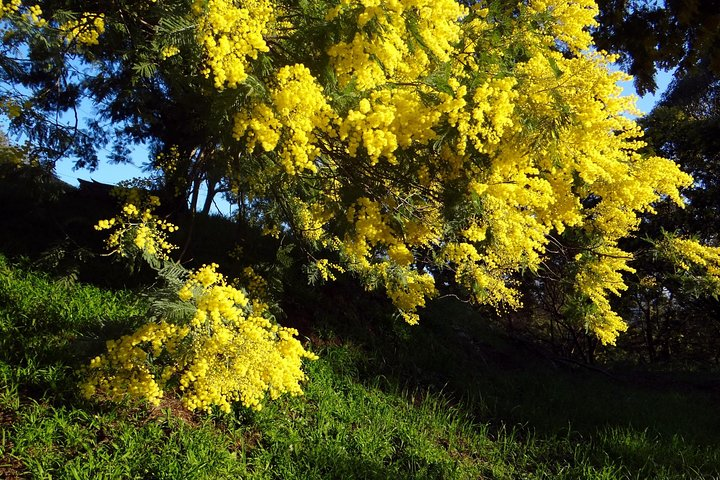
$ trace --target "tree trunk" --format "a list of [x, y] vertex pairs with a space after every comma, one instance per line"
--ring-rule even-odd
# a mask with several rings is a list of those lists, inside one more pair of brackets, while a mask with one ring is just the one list
[[208, 178], [206, 182], [208, 188], [207, 195], [204, 202], [202, 213], [207, 216], [210, 213], [215, 195], [216, 197], [217, 190], [217, 182]]

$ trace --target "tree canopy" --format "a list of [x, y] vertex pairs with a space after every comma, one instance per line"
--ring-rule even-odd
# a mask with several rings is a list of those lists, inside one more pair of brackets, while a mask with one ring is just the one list
[[[96, 2], [14, 0], [2, 5], [4, 37], [2, 107], [15, 129], [24, 132], [48, 158], [71, 154], [89, 165], [96, 161], [95, 144], [110, 140], [121, 158], [129, 142], [146, 141], [153, 145], [154, 161], [167, 187], [185, 189], [184, 181], [222, 183], [237, 200], [252, 208], [268, 235], [288, 235], [305, 251], [311, 274], [326, 281], [345, 271], [357, 275], [369, 289], [383, 289], [410, 324], [418, 321], [417, 311], [428, 298], [449, 287], [461, 291], [477, 302], [503, 308], [522, 304], [517, 286], [522, 273], [552, 274], [552, 255], [564, 256], [569, 312], [603, 343], [613, 343], [626, 324], [612, 309], [610, 296], [624, 290], [623, 272], [632, 271], [632, 257], [619, 243], [638, 229], [641, 214], [652, 212], [654, 203], [664, 198], [683, 204], [679, 189], [692, 182], [671, 160], [643, 153], [642, 129], [627, 115], [635, 111], [632, 97], [623, 96], [617, 82], [627, 77], [611, 68], [615, 57], [594, 48], [590, 30], [596, 26], [597, 6], [590, 0], [528, 0], [517, 3], [482, 1], [466, 6], [451, 0], [360, 0], [287, 2], [276, 0], [172, 0]], [[74, 108], [87, 97], [97, 110], [97, 118], [80, 134], [56, 121], [58, 113]]]

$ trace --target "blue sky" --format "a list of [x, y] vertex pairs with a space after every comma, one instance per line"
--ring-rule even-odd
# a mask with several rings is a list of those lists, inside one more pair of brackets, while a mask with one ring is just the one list
[[[639, 110], [645, 113], [649, 113], [653, 107], [667, 88], [672, 80], [672, 72], [664, 71], [660, 71], [655, 79], [658, 87], [655, 94], [647, 94], [639, 98], [637, 103]], [[633, 94], [637, 95], [631, 80], [626, 82], [621, 82], [620, 84], [628, 95]]]

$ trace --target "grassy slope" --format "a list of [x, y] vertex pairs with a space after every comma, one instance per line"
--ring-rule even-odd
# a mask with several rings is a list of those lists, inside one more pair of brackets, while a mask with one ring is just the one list
[[101, 348], [104, 340], [115, 337], [142, 321], [143, 303], [131, 295], [83, 286], [64, 286], [0, 261], [0, 478], [209, 478], [379, 478], [564, 478], [571, 479], [652, 478], [709, 478], [720, 473], [720, 420], [716, 414], [717, 394], [689, 388], [635, 387], [588, 370], [570, 370], [496, 334], [461, 304], [441, 301], [428, 310], [421, 327], [410, 327], [385, 318], [355, 318], [343, 304], [325, 304], [326, 320], [312, 336], [321, 359], [309, 365], [305, 397], [280, 399], [259, 412], [238, 411], [228, 416], [193, 416], [169, 402], [155, 410], [140, 406], [96, 404], [79, 399], [74, 389], [75, 369]]

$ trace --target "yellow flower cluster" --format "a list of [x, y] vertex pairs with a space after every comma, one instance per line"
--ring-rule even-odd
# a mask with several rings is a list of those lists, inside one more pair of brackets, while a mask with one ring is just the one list
[[265, 299], [269, 296], [268, 289], [268, 282], [250, 266], [243, 268], [241, 279], [247, 291], [254, 297], [258, 299]]
[[425, 306], [425, 299], [436, 294], [435, 284], [432, 276], [426, 273], [423, 274], [416, 271], [406, 268], [394, 276], [388, 279], [387, 268], [384, 267], [382, 279], [385, 284], [388, 295], [394, 304], [399, 310], [404, 320], [409, 324], [414, 325], [419, 322], [419, 315], [415, 312], [419, 308]]
[[161, 58], [164, 60], [172, 57], [178, 54], [180, 51], [178, 47], [174, 45], [170, 45], [172, 46], [167, 46], [163, 47], [160, 51]]
[[381, 212], [379, 204], [365, 197], [356, 200], [356, 204], [349, 208], [346, 214], [347, 220], [354, 225], [354, 235], [346, 235], [342, 247], [346, 255], [350, 256], [354, 262], [358, 263], [365, 267], [371, 266], [368, 258], [372, 257], [371, 249], [378, 244], [392, 245], [397, 241]]
[[720, 247], [715, 247], [704, 245], [693, 239], [686, 239], [666, 234], [665, 238], [657, 245], [659, 252], [684, 273], [694, 276], [703, 283], [710, 294], [720, 298]]
[[72, 20], [61, 25], [59, 29], [64, 36], [67, 42], [71, 44], [74, 43], [90, 46], [99, 44], [99, 37], [105, 32], [105, 22], [103, 14], [91, 13], [84, 13], [76, 20]]
[[27, 6], [22, 4], [22, 0], [16, 0], [4, 1], [0, 0], [0, 19], [9, 15], [16, 14], [23, 12], [22, 15], [26, 21], [37, 28], [41, 28], [48, 25], [48, 21], [42, 18], [42, 10], [40, 6], [36, 4], [35, 5]]
[[[385, 287], [388, 295], [407, 323], [416, 324], [419, 318], [415, 310], [425, 305], [425, 300], [436, 293], [433, 277], [426, 273], [420, 273], [413, 268], [414, 256], [400, 235], [391, 228], [387, 216], [382, 213], [380, 204], [362, 196], [347, 212], [347, 219], [354, 225], [354, 235], [348, 234], [342, 242], [335, 246], [346, 260], [350, 270], [364, 277], [372, 277]], [[377, 253], [384, 250], [386, 259], [378, 260]]]
[[710, 275], [716, 276], [720, 276], [720, 248], [707, 246], [701, 244], [695, 240], [679, 238], [680, 237], [667, 237], [664, 242], [663, 247], [669, 249], [672, 253], [678, 257], [677, 265], [682, 269], [688, 271], [694, 266], [702, 267], [706, 269]]
[[[166, 151], [162, 151], [157, 153], [153, 162], [156, 169], [161, 171], [166, 174], [175, 174], [182, 159], [181, 153], [176, 145], [171, 145]], [[128, 199], [129, 202], [134, 200]]]
[[[329, 20], [339, 16], [350, 16], [359, 28], [350, 42], [338, 42], [327, 51], [341, 84], [347, 84], [352, 80], [358, 90], [369, 90], [391, 81], [400, 82], [411, 82], [429, 73], [432, 62], [447, 62], [454, 51], [454, 45], [459, 41], [461, 30], [458, 20], [466, 14], [466, 9], [454, 0], [345, 0], [328, 15]], [[407, 27], [410, 21], [415, 26], [412, 31]]]
[[[546, 27], [545, 36], [541, 39], [549, 46], [559, 41], [574, 53], [579, 53], [591, 47], [592, 41], [589, 27], [593, 27], [597, 25], [595, 18], [598, 14], [597, 3], [593, 0], [530, 0], [528, 4], [527, 12], [537, 20], [538, 24]], [[548, 18], [552, 21], [542, 21]]]
[[336, 280], [335, 273], [344, 273], [345, 269], [341, 266], [337, 264], [331, 262], [327, 259], [320, 259], [315, 262], [315, 266], [319, 274], [323, 281]]
[[88, 397], [100, 393], [114, 400], [126, 397], [143, 398], [157, 405], [167, 389], [177, 387], [181, 393], [182, 402], [188, 409], [211, 411], [215, 406], [228, 413], [233, 403], [239, 402], [247, 407], [260, 410], [266, 394], [273, 400], [282, 394], [302, 395], [300, 384], [305, 378], [302, 368], [302, 359], [317, 359], [315, 355], [307, 351], [295, 337], [298, 333], [293, 329], [281, 327], [271, 322], [263, 303], [251, 301], [244, 292], [229, 285], [213, 263], [191, 273], [188, 280], [178, 293], [180, 300], [195, 305], [195, 314], [186, 326], [164, 322], [147, 324], [132, 334], [108, 343], [108, 352], [94, 359], [89, 366], [82, 390]]
[[405, 242], [409, 245], [421, 247], [439, 245], [442, 241], [442, 217], [440, 205], [429, 203], [422, 208], [418, 208], [418, 215], [406, 219], [403, 225]]
[[269, 50], [264, 38], [268, 30], [268, 23], [274, 20], [273, 2], [266, 0], [244, 0], [241, 7], [234, 0], [194, 0], [192, 7], [193, 13], [198, 18], [197, 31], [198, 42], [204, 47], [207, 59], [207, 67], [204, 71], [206, 77], [212, 75], [216, 89], [222, 89], [226, 87], [233, 88], [244, 82], [248, 75], [248, 59], [256, 59], [259, 53]]
[[166, 375], [155, 375], [152, 371], [152, 361], [160, 356], [164, 351], [171, 355], [176, 354], [181, 341], [189, 334], [189, 329], [164, 322], [158, 324], [150, 323], [143, 326], [130, 335], [126, 335], [117, 340], [111, 340], [106, 343], [107, 353], [92, 359], [85, 373], [85, 377], [80, 386], [82, 393], [88, 398], [101, 393], [111, 400], [120, 400], [127, 396], [134, 398], [143, 398], [153, 405], [159, 405], [164, 393], [161, 387], [167, 380]]
[[459, 284], [470, 288], [474, 299], [480, 303], [487, 304], [497, 307], [504, 305], [508, 305], [514, 308], [520, 307], [519, 293], [507, 283], [506, 279], [511, 269], [492, 268], [493, 264], [488, 258], [483, 258], [474, 245], [464, 242], [446, 244], [441, 251], [440, 257], [455, 274], [455, 278]]
[[[638, 212], [652, 211], [652, 203], [664, 195], [681, 204], [678, 188], [690, 184], [691, 179], [668, 160], [640, 155], [634, 151], [642, 146], [640, 129], [622, 113], [632, 110], [632, 100], [622, 97], [616, 82], [622, 79], [622, 74], [609, 74], [607, 66], [611, 59], [598, 51], [573, 57], [556, 52], [542, 51], [517, 67], [515, 92], [506, 98], [515, 104], [513, 109], [507, 109], [512, 126], [509, 136], [506, 131], [501, 142], [473, 143], [475, 148], [490, 155], [491, 162], [481, 178], [470, 182], [470, 192], [480, 198], [486, 238], [480, 262], [490, 266], [522, 265], [535, 269], [542, 262], [547, 236], [553, 230], [562, 233], [567, 227], [581, 227], [594, 238], [602, 239], [591, 255], [582, 258], [575, 281], [576, 292], [587, 302], [586, 325], [604, 343], [614, 343], [618, 333], [625, 330], [626, 324], [611, 309], [608, 295], [617, 294], [625, 288], [621, 273], [632, 270], [626, 265], [631, 256], [617, 248], [617, 241], [638, 227]], [[562, 133], [554, 138], [535, 130], [517, 128], [528, 124], [545, 125]], [[598, 200], [583, 208], [580, 200], [592, 196]], [[527, 146], [535, 144], [541, 147], [529, 151]], [[558, 111], [566, 112], [564, 116], [558, 116]]]
[[243, 292], [227, 285], [223, 276], [216, 271], [216, 265], [201, 268], [193, 274], [180, 292], [181, 298], [187, 298], [189, 292], [198, 310], [190, 323], [192, 331], [196, 333], [193, 342], [195, 353], [187, 363], [179, 378], [180, 386], [186, 392], [182, 401], [190, 408], [210, 409], [214, 404], [227, 411], [232, 401], [239, 401], [245, 406], [259, 409], [266, 392], [272, 400], [285, 392], [295, 396], [302, 393], [299, 383], [306, 377], [301, 369], [302, 358], [315, 359], [315, 355], [305, 350], [295, 336], [296, 330], [274, 325], [266, 316], [261, 304], [249, 301]]
[[585, 312], [585, 320], [588, 330], [593, 331], [603, 344], [614, 344], [619, 333], [627, 330], [627, 325], [618, 314], [612, 310], [608, 296], [608, 292], [618, 295], [627, 288], [622, 277], [622, 271], [634, 273], [634, 269], [628, 266], [628, 261], [632, 260], [632, 256], [616, 247], [612, 246], [599, 247], [595, 252], [578, 254], [579, 270], [575, 279], [575, 288], [591, 305], [589, 311]]
[[307, 240], [314, 242], [321, 241], [325, 233], [325, 225], [332, 216], [332, 211], [321, 203], [317, 203], [309, 205], [301, 201], [294, 201], [295, 210], [294, 215], [294, 229]]
[[43, 27], [48, 24], [47, 20], [42, 18], [42, 8], [38, 5], [34, 5], [29, 7], [27, 13], [25, 14], [28, 19], [31, 23], [37, 27]]
[[[633, 99], [622, 96], [618, 84], [624, 74], [610, 72], [611, 56], [592, 50], [588, 28], [594, 24], [595, 7], [590, 0], [534, 0], [519, 3], [514, 17], [499, 19], [480, 4], [468, 10], [454, 2], [371, 0], [345, 0], [328, 12], [327, 21], [357, 25], [346, 38], [330, 47], [326, 54], [342, 86], [353, 91], [339, 106], [329, 101], [332, 130], [323, 138], [334, 150], [348, 154], [339, 160], [329, 156], [308, 169], [311, 178], [327, 188], [318, 198], [329, 198], [328, 189], [343, 189], [343, 182], [377, 181], [372, 200], [361, 195], [346, 207], [348, 232], [333, 238], [324, 211], [304, 210], [298, 217], [298, 229], [316, 231], [322, 245], [339, 253], [347, 269], [383, 287], [411, 322], [417, 309], [434, 290], [433, 278], [416, 271], [415, 254], [427, 247], [439, 247], [434, 262], [455, 272], [455, 277], [479, 302], [517, 307], [521, 302], [510, 278], [520, 269], [539, 270], [545, 259], [549, 235], [576, 228], [593, 241], [588, 255], [578, 262], [576, 293], [590, 306], [586, 325], [605, 343], [612, 343], [625, 324], [611, 311], [608, 297], [623, 290], [622, 272], [628, 271], [627, 256], [616, 245], [638, 226], [638, 213], [652, 211], [652, 203], [665, 196], [681, 204], [678, 189], [692, 181], [670, 161], [636, 153], [643, 146], [640, 128], [624, 114], [633, 111]], [[281, 148], [292, 118], [280, 116], [277, 105], [261, 103], [236, 118], [236, 137], [246, 136], [252, 149], [259, 143], [267, 152]], [[447, 213], [445, 192], [461, 189], [462, 218]], [[525, 52], [525, 58], [508, 62], [504, 55], [508, 44]], [[338, 215], [345, 201], [335, 197], [330, 203]], [[502, 43], [494, 35], [500, 21], [505, 34]], [[304, 145], [312, 158], [317, 144]]]
[[157, 197], [152, 197], [154, 205], [141, 211], [132, 203], [125, 204], [120, 215], [114, 218], [101, 220], [94, 226], [96, 230], [113, 230], [106, 241], [106, 245], [108, 249], [123, 256], [131, 256], [139, 251], [151, 256], [166, 260], [170, 251], [177, 248], [168, 241], [167, 234], [177, 231], [177, 227], [168, 221], [157, 218], [152, 212], [152, 206], [157, 206]]
[[338, 133], [340, 139], [347, 142], [346, 150], [352, 156], [356, 156], [358, 147], [362, 146], [373, 165], [383, 156], [392, 164], [397, 163], [394, 153], [397, 148], [408, 148], [415, 143], [426, 144], [437, 136], [433, 128], [437, 125], [443, 112], [440, 108], [423, 103], [419, 90], [408, 88], [399, 88], [373, 91], [368, 98], [360, 100], [357, 110], [350, 110], [339, 126]]
[[282, 67], [277, 73], [274, 85], [270, 93], [270, 105], [263, 103], [255, 104], [251, 109], [239, 112], [235, 118], [234, 135], [238, 140], [246, 135], [248, 151], [252, 152], [258, 143], [267, 152], [274, 150], [280, 145], [278, 155], [284, 171], [292, 175], [306, 170], [316, 172], [314, 161], [320, 152], [317, 144], [319, 140], [317, 134], [328, 131], [331, 117], [331, 109], [327, 102], [322, 89], [310, 71], [302, 64]]
[[457, 87], [457, 98], [448, 101], [448, 108], [454, 108], [448, 112], [450, 125], [456, 127], [459, 135], [455, 146], [460, 155], [465, 154], [467, 142], [470, 141], [479, 153], [490, 153], [493, 147], [499, 144], [506, 130], [514, 126], [514, 100], [519, 94], [513, 89], [517, 83], [516, 79], [511, 77], [493, 79], [480, 85], [470, 92], [473, 100], [468, 104], [466, 109], [461, 109], [466, 105], [464, 101], [456, 101], [464, 96], [466, 89], [465, 85]]
[[1, 18], [7, 15], [17, 13], [22, 5], [22, 0], [16, 0], [4, 1], [0, 0], [0, 18]]
[[[638, 126], [622, 114], [633, 111], [632, 99], [622, 97], [617, 83], [624, 75], [607, 71], [611, 58], [598, 51], [569, 56], [541, 46], [536, 37], [523, 32], [516, 34], [536, 54], [516, 66], [516, 71], [478, 81], [477, 64], [468, 70], [459, 70], [447, 80], [453, 94], [438, 94], [434, 110], [442, 115], [428, 122], [428, 132], [439, 132], [445, 122], [457, 132], [449, 146], [443, 147], [438, 157], [428, 155], [426, 169], [435, 173], [433, 178], [417, 176], [423, 186], [441, 185], [443, 181], [465, 178], [468, 183], [468, 204], [477, 204], [476, 217], [454, 234], [467, 241], [441, 240], [443, 248], [437, 259], [455, 271], [457, 281], [468, 288], [479, 302], [500, 305], [520, 306], [519, 294], [508, 280], [518, 268], [540, 269], [549, 235], [571, 227], [584, 229], [595, 238], [603, 238], [602, 248], [595, 250], [593, 260], [583, 261], [576, 280], [576, 290], [591, 306], [586, 323], [603, 343], [613, 343], [626, 324], [611, 310], [608, 296], [624, 289], [621, 272], [628, 271], [628, 255], [617, 248], [617, 241], [637, 227], [639, 212], [652, 211], [652, 203], [665, 196], [681, 204], [678, 188], [692, 181], [669, 160], [634, 153], [643, 146]], [[372, 163], [406, 145], [395, 145], [393, 123], [398, 112], [394, 109], [381, 110], [370, 101], [382, 95], [376, 90], [355, 110], [351, 110], [339, 131], [339, 138], [345, 140], [349, 153], [357, 154], [365, 132], [378, 129], [367, 137], [383, 139], [384, 143], [369, 141], [365, 153]], [[369, 269], [376, 245], [383, 244], [392, 252], [397, 229], [389, 227], [390, 220], [375, 208], [361, 215], [358, 235], [344, 239], [342, 251], [361, 268]], [[568, 18], [562, 26], [564, 43], [579, 49], [588, 36]], [[443, 231], [443, 219], [425, 217], [421, 227], [433, 232]], [[418, 224], [411, 216], [403, 223], [407, 239]], [[425, 94], [422, 107], [417, 104], [408, 109], [422, 118], [424, 105], [430, 105]], [[431, 133], [415, 140], [413, 147], [434, 140]], [[598, 201], [585, 208], [580, 200], [596, 194]], [[383, 112], [370, 123], [367, 118], [376, 110]], [[590, 10], [578, 3], [582, 16]], [[432, 234], [424, 241], [438, 243]], [[446, 163], [432, 165], [436, 158]], [[478, 167], [478, 156], [486, 162]], [[384, 107], [390, 102], [374, 102]]]

